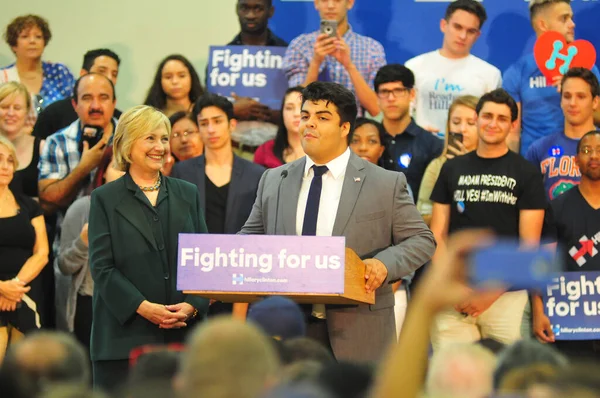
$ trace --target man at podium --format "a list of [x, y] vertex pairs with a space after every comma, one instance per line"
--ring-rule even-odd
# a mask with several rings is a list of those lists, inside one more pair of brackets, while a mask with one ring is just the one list
[[406, 179], [402, 173], [387, 171], [360, 158], [349, 150], [347, 138], [355, 123], [357, 107], [353, 93], [341, 85], [327, 82], [314, 82], [307, 86], [302, 93], [303, 100], [299, 130], [306, 157], [274, 169], [267, 170], [261, 179], [252, 212], [240, 234], [346, 236], [346, 246], [354, 250], [366, 264], [365, 289], [376, 293], [376, 304], [351, 306], [321, 305], [304, 306], [307, 317], [307, 334], [330, 348], [338, 360], [365, 361], [377, 361], [395, 338], [394, 299], [391, 284], [408, 275], [430, 260], [435, 250], [435, 240], [416, 209], [408, 193]]

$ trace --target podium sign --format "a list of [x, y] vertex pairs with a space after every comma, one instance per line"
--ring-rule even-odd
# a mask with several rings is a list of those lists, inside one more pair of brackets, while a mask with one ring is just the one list
[[178, 290], [217, 291], [296, 293], [340, 294], [344, 292], [345, 237], [226, 235], [194, 234], [179, 234], [179, 241], [177, 283]]

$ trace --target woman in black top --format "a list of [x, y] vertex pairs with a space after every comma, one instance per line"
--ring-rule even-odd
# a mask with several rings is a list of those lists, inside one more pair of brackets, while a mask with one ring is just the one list
[[44, 220], [41, 208], [37, 202], [27, 196], [12, 191], [9, 187], [18, 164], [14, 146], [4, 137], [0, 136], [0, 301], [0, 363], [4, 356], [8, 345], [29, 331], [41, 328], [40, 316], [37, 310], [41, 300], [40, 289], [36, 278], [48, 261], [48, 244]]
[[21, 167], [15, 171], [13, 180], [10, 187], [13, 191], [25, 194], [30, 197], [38, 197], [38, 170], [39, 156], [43, 144], [43, 140], [25, 133], [26, 120], [31, 107], [31, 99], [26, 88], [23, 84], [16, 82], [9, 82], [0, 86], [0, 134], [10, 140], [16, 149], [16, 154], [18, 162]]

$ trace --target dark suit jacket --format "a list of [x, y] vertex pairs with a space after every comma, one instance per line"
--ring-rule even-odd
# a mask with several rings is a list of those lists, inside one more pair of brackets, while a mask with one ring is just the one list
[[[163, 183], [168, 193], [168, 253], [163, 257], [160, 252], [166, 247], [157, 245], [142, 208], [145, 198], [128, 173], [121, 178], [92, 191], [89, 224], [89, 263], [94, 282], [93, 319], [91, 342], [91, 357], [93, 361], [127, 359], [132, 348], [146, 344], [161, 344], [183, 340], [186, 329], [172, 330], [161, 329], [136, 313], [138, 306], [145, 300], [160, 304], [173, 304], [186, 301], [198, 309], [200, 318], [208, 311], [208, 300], [193, 296], [187, 296], [176, 290], [176, 264], [179, 233], [206, 233], [206, 226], [202, 213], [197, 189], [191, 184], [164, 176]], [[167, 264], [163, 264], [163, 258], [167, 258]]]
[[[240, 231], [251, 213], [256, 196], [259, 182], [265, 169], [261, 166], [243, 159], [234, 155], [231, 178], [226, 207], [225, 234], [235, 234]], [[202, 209], [206, 210], [205, 169], [206, 162], [204, 154], [201, 156], [176, 163], [173, 168], [171, 173], [171, 177], [182, 179], [196, 185], [200, 195], [200, 201]]]

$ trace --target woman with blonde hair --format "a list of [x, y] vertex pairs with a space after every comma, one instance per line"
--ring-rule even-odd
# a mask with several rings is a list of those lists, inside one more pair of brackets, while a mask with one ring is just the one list
[[[443, 165], [447, 159], [451, 159], [455, 156], [463, 155], [476, 149], [478, 141], [477, 124], [477, 114], [475, 110], [478, 101], [477, 97], [470, 95], [466, 95], [457, 98], [453, 101], [449, 109], [445, 139], [445, 145], [442, 154], [437, 158], [431, 161], [425, 171], [418, 194], [417, 208], [423, 217], [428, 226], [430, 224], [433, 204], [430, 199], [430, 197]], [[462, 135], [462, 140], [454, 140], [449, 144], [450, 137], [454, 135], [453, 133], [458, 133]]]
[[11, 188], [30, 197], [38, 197], [38, 166], [40, 154], [44, 143], [40, 138], [29, 135], [26, 131], [26, 119], [31, 107], [31, 101], [27, 89], [23, 84], [16, 82], [10, 82], [0, 85], [0, 134], [8, 139], [15, 147], [19, 168], [15, 171], [13, 180], [11, 184]]
[[205, 233], [207, 229], [200, 204], [199, 194], [196, 186], [180, 180], [164, 176], [160, 171], [169, 153], [169, 139], [171, 128], [168, 118], [155, 108], [142, 105], [130, 109], [121, 116], [113, 138], [114, 161], [117, 167], [126, 173], [123, 177], [102, 186], [92, 192], [88, 231], [89, 249], [89, 264], [94, 285], [93, 306], [93, 319], [90, 350], [94, 375], [94, 385], [111, 391], [127, 379], [129, 353], [135, 346], [183, 342], [187, 327], [198, 316], [203, 318], [208, 309], [208, 300], [184, 294], [176, 288], [178, 233]]
[[11, 142], [4, 137], [0, 136], [0, 298], [0, 363], [9, 344], [21, 338], [26, 333], [42, 327], [38, 308], [42, 299], [41, 288], [37, 277], [48, 261], [49, 250], [44, 219], [41, 208], [36, 201], [10, 189], [9, 185], [18, 166], [18, 161], [15, 149]]

